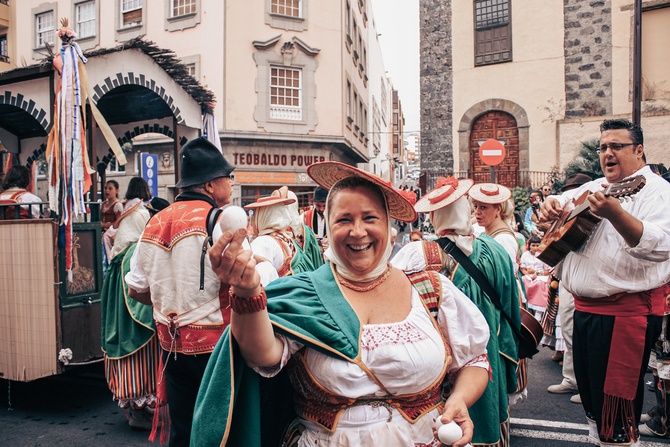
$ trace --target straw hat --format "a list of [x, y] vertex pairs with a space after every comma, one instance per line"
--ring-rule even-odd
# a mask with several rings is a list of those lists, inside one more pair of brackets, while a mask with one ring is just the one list
[[459, 179], [451, 176], [447, 178], [439, 177], [436, 183], [435, 189], [427, 193], [416, 203], [415, 208], [416, 212], [425, 213], [431, 212], [449, 205], [467, 193], [474, 183], [472, 179]]
[[296, 199], [288, 197], [288, 187], [283, 185], [280, 189], [274, 190], [270, 196], [264, 197], [259, 198], [258, 201], [244, 206], [244, 209], [248, 210], [251, 209], [255, 209], [279, 204], [286, 205], [293, 203], [297, 200]]
[[480, 184], [476, 184], [469, 190], [468, 194], [472, 199], [482, 203], [495, 204], [502, 203], [511, 198], [512, 194], [510, 190], [507, 187], [493, 183], [482, 183]]
[[389, 210], [389, 216], [394, 219], [406, 222], [412, 222], [416, 220], [417, 215], [411, 203], [387, 182], [375, 175], [368, 173], [349, 165], [340, 162], [330, 161], [311, 164], [307, 169], [308, 175], [317, 183], [321, 186], [329, 190], [337, 183], [344, 179], [354, 177], [364, 178], [380, 187], [386, 198]]

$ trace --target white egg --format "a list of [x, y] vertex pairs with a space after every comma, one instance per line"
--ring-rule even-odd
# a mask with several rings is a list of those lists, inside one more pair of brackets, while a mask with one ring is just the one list
[[241, 228], [246, 228], [248, 224], [247, 214], [243, 208], [236, 206], [228, 206], [222, 211], [219, 222], [220, 228], [223, 234], [227, 231], [234, 233]]
[[459, 425], [456, 422], [452, 421], [439, 427], [438, 432], [438, 438], [442, 443], [447, 445], [451, 445], [463, 436], [463, 432]]

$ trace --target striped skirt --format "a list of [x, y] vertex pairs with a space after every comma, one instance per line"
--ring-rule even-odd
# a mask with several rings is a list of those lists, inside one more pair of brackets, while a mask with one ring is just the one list
[[104, 360], [106, 380], [115, 400], [119, 400], [119, 407], [128, 408], [131, 404], [135, 408], [142, 408], [147, 405], [153, 406], [156, 396], [156, 378], [160, 373], [159, 369], [160, 347], [156, 336], [153, 336], [147, 344], [131, 355], [118, 359], [110, 359], [105, 355]]

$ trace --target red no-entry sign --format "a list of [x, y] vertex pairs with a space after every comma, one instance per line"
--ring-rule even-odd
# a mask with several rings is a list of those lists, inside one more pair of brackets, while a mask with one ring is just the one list
[[504, 160], [506, 153], [504, 145], [500, 141], [493, 139], [489, 139], [482, 144], [479, 149], [479, 155], [483, 163], [489, 166], [495, 166], [499, 164]]

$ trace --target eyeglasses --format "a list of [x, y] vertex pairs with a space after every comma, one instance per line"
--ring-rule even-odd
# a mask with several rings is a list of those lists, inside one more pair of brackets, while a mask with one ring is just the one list
[[600, 153], [606, 152], [608, 148], [611, 149], [613, 153], [621, 151], [624, 147], [637, 145], [636, 144], [638, 143], [612, 143], [608, 144], [603, 144], [596, 150], [599, 154]]

